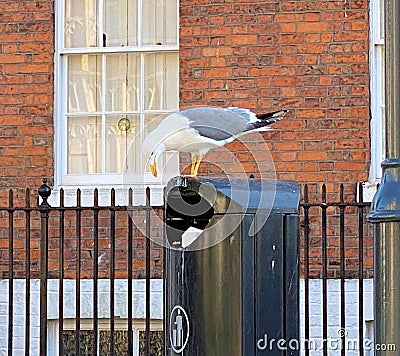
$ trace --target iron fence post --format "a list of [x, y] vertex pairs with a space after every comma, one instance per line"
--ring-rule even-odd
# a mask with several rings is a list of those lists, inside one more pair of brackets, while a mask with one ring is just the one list
[[382, 164], [383, 171], [382, 182], [374, 198], [371, 212], [368, 216], [368, 221], [374, 223], [374, 288], [375, 310], [375, 346], [384, 345], [381, 349], [375, 348], [375, 355], [393, 354], [393, 350], [386, 350], [391, 344], [400, 349], [400, 282], [399, 278], [400, 262], [400, 143], [400, 63], [398, 59], [400, 55], [400, 0], [386, 0], [384, 4], [385, 10], [385, 53], [386, 61], [385, 65], [386, 91], [386, 159]]
[[47, 355], [47, 291], [48, 257], [47, 253], [48, 249], [48, 223], [50, 206], [47, 200], [51, 193], [51, 189], [47, 184], [47, 179], [43, 179], [43, 184], [38, 189], [39, 196], [43, 199], [40, 205], [41, 210], [40, 217], [41, 224], [40, 225], [40, 355]]

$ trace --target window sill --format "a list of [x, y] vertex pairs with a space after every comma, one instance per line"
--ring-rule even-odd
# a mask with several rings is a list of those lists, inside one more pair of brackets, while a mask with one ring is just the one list
[[[94, 205], [94, 191], [97, 187], [98, 193], [98, 206], [111, 206], [111, 189], [115, 188], [115, 205], [118, 206], [128, 205], [129, 201], [129, 190], [132, 186], [124, 185], [104, 185], [102, 186], [86, 186], [82, 187], [76, 186], [58, 186], [52, 189], [52, 192], [48, 200], [49, 204], [53, 207], [60, 207], [60, 193], [61, 187], [64, 191], [64, 206], [69, 207], [77, 205], [77, 189], [79, 188], [81, 192], [81, 206], [86, 207], [90, 207]], [[144, 205], [146, 204], [146, 188], [150, 187], [150, 206], [160, 206], [164, 204], [163, 197], [164, 184], [149, 184], [140, 186], [136, 185], [132, 187], [133, 206]]]
[[[363, 201], [366, 202], [372, 202], [372, 200], [377, 190], [378, 185], [380, 182], [381, 181], [377, 180], [374, 182], [364, 182], [362, 183], [363, 189]], [[358, 198], [358, 193], [357, 195], [357, 200]]]
[[159, 178], [155, 178], [149, 174], [142, 176], [116, 175], [111, 174], [70, 176], [61, 183], [52, 188], [52, 191], [48, 201], [52, 207], [56, 207], [60, 206], [60, 192], [62, 188], [64, 192], [64, 206], [77, 206], [77, 190], [80, 189], [81, 193], [81, 206], [94, 206], [94, 190], [98, 189], [98, 206], [107, 206], [111, 205], [111, 190], [115, 188], [115, 206], [129, 205], [129, 189], [132, 189], [132, 205], [137, 206], [146, 204], [146, 189], [150, 187], [150, 205], [155, 206], [160, 206], [164, 204], [163, 195], [164, 188], [169, 179], [176, 175], [176, 173], [168, 173]]

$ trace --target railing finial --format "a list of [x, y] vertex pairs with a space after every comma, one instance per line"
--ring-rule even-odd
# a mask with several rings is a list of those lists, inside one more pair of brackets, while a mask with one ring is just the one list
[[50, 207], [50, 205], [47, 200], [51, 194], [51, 189], [47, 184], [47, 178], [43, 178], [43, 183], [38, 189], [39, 196], [42, 198], [42, 202], [40, 205], [40, 206], [45, 207]]

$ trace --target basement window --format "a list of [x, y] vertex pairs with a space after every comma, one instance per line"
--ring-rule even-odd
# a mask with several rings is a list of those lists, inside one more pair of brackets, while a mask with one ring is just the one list
[[[94, 343], [93, 320], [85, 319], [81, 321], [79, 346], [81, 355], [93, 355], [94, 351]], [[114, 334], [114, 350], [115, 355], [128, 355], [128, 341], [127, 320], [116, 320]], [[110, 321], [107, 319], [102, 319], [98, 321], [97, 356], [106, 356], [110, 355]], [[156, 356], [160, 356], [164, 355], [164, 335], [162, 329], [162, 321], [151, 321], [150, 338], [150, 354]], [[133, 323], [133, 338], [132, 342], [133, 348], [133, 356], [144, 356], [146, 349], [146, 343], [144, 327], [144, 320], [135, 320]], [[75, 321], [71, 320], [64, 320], [63, 341], [63, 349], [64, 355], [76, 355], [76, 342]], [[51, 322], [55, 325], [50, 325], [49, 346], [50, 355], [58, 355], [59, 351], [58, 322]]]

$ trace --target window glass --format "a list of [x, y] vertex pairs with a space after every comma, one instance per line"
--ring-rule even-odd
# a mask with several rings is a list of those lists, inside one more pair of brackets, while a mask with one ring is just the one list
[[80, 117], [69, 117], [67, 121], [68, 123], [68, 173], [76, 173], [80, 174], [85, 173], [99, 173], [101, 170], [101, 119], [98, 115], [93, 117], [87, 116]]
[[145, 54], [145, 73], [145, 88], [144, 97], [146, 110], [153, 110], [157, 109], [166, 110], [170, 110], [176, 108], [178, 104], [178, 61], [177, 54], [173, 53], [161, 54], [155, 53]]
[[97, 46], [97, 30], [98, 26], [97, 7], [97, 0], [66, 0], [65, 5], [65, 48], [80, 47], [93, 47]]
[[111, 54], [106, 56], [106, 94], [106, 111], [138, 111], [140, 107], [140, 55], [133, 53], [128, 54]]
[[105, 32], [106, 36], [105, 41], [105, 46], [109, 47], [128, 46], [133, 46], [137, 45], [137, 23], [138, 5], [137, 0], [128, 0], [124, 1], [116, 0], [104, 0], [105, 10]]
[[145, 45], [162, 45], [176, 43], [177, 41], [177, 5], [175, 0], [147, 0], [143, 2], [142, 33], [142, 43]]
[[68, 57], [68, 73], [67, 77], [68, 89], [68, 112], [96, 112], [100, 111], [101, 79], [102, 70], [101, 61], [101, 57], [97, 55], [72, 55]]

